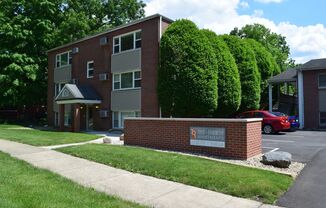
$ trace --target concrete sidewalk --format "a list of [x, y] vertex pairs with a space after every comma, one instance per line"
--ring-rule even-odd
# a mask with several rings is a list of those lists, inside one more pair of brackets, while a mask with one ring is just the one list
[[111, 195], [115, 195], [124, 199], [155, 207], [170, 208], [214, 208], [261, 208], [274, 207], [276, 206], [267, 205], [254, 201], [235, 197], [219, 193], [186, 185], [156, 178], [133, 173], [83, 159], [75, 157], [58, 152], [49, 149], [27, 145], [0, 139], [0, 151], [7, 153], [14, 157], [25, 161], [37, 167], [49, 170], [80, 184]]

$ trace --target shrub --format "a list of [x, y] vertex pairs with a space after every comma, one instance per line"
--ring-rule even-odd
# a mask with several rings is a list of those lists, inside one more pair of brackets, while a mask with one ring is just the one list
[[162, 36], [160, 48], [160, 63], [158, 81], [158, 96], [162, 111], [164, 116], [189, 117], [208, 116], [217, 108], [217, 75], [216, 71], [217, 67], [214, 52], [206, 36], [202, 34], [195, 24], [188, 20], [178, 20], [171, 24]]
[[235, 36], [226, 35], [221, 36], [228, 46], [237, 64], [239, 72], [241, 85], [241, 101], [240, 110], [242, 111], [255, 109], [259, 109], [260, 99], [260, 76], [255, 58], [254, 52], [253, 52], [245, 41]]
[[229, 116], [235, 113], [239, 109], [241, 98], [241, 90], [240, 79], [238, 69], [235, 60], [232, 55], [228, 47], [221, 38], [217, 36], [214, 32], [207, 30], [202, 30], [202, 31], [210, 41], [211, 45], [214, 50], [216, 59], [218, 64], [218, 71], [216, 68], [216, 72], [218, 75], [218, 106], [215, 112], [214, 111], [214, 116], [225, 117]]
[[261, 107], [263, 106], [267, 106], [268, 100], [268, 80], [274, 73], [277, 74], [279, 69], [279, 68], [275, 60], [270, 52], [261, 44], [255, 40], [251, 39], [244, 39], [248, 44], [254, 52], [259, 72], [260, 72], [261, 78], [260, 89], [261, 87]]

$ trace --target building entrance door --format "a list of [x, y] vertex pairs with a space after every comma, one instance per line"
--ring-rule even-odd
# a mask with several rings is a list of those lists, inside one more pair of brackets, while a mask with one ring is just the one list
[[93, 119], [93, 108], [91, 106], [87, 105], [86, 108], [86, 131], [90, 131], [93, 130], [93, 124], [94, 126]]

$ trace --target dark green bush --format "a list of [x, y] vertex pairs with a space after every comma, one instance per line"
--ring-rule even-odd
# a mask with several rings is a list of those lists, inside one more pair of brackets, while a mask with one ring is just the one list
[[235, 36], [226, 35], [221, 36], [228, 46], [236, 61], [238, 68], [240, 77], [241, 87], [241, 100], [240, 111], [250, 110], [254, 109], [258, 109], [260, 105], [260, 76], [255, 58], [254, 52], [248, 45], [245, 41]]
[[261, 106], [266, 106], [268, 101], [268, 80], [274, 73], [278, 73], [279, 68], [275, 60], [270, 52], [261, 44], [255, 40], [253, 39], [244, 39], [255, 53], [255, 57], [257, 64], [261, 77], [261, 81], [260, 85], [261, 91]]
[[239, 109], [241, 98], [241, 90], [240, 79], [238, 69], [235, 60], [232, 55], [228, 47], [221, 38], [217, 36], [214, 32], [207, 30], [201, 30], [206, 36], [209, 40], [214, 50], [216, 59], [218, 64], [218, 71], [216, 68], [216, 73], [218, 73], [218, 105], [217, 109], [214, 113], [214, 116], [222, 117], [226, 117], [231, 115], [235, 113]]
[[217, 75], [216, 71], [217, 67], [214, 52], [207, 38], [197, 27], [194, 23], [188, 20], [178, 20], [171, 24], [162, 36], [160, 48], [160, 63], [158, 81], [158, 96], [160, 105], [164, 116], [187, 117], [199, 117], [211, 115], [217, 106]]

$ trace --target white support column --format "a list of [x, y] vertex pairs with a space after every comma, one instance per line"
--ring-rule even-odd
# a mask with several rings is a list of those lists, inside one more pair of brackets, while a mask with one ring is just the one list
[[272, 84], [269, 84], [269, 110], [271, 113], [273, 109], [271, 108], [273, 108], [272, 93], [273, 92], [272, 89], [273, 89]]
[[303, 82], [303, 75], [301, 71], [298, 71], [298, 101], [299, 115], [300, 129], [304, 128], [304, 99]]

